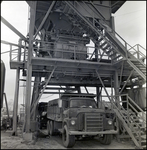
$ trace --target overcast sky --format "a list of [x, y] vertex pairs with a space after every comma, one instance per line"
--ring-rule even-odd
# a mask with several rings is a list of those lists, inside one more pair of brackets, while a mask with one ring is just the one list
[[[118, 33], [132, 46], [139, 44], [146, 48], [146, 1], [128, 1], [114, 14], [115, 20], [115, 28], [117, 32]], [[3, 17], [22, 33], [25, 37], [27, 35], [27, 31], [28, 31], [27, 27], [28, 17], [28, 6], [26, 2], [24, 1], [3, 1], [1, 4], [1, 16]], [[9, 53], [5, 54], [1, 54], [1, 58], [5, 64], [6, 69], [5, 86], [5, 92], [7, 96], [8, 101], [13, 105], [14, 94], [15, 84], [15, 74], [16, 70], [10, 70], [10, 66], [9, 63], [10, 59], [9, 57]], [[3, 40], [14, 43], [18, 44], [19, 37], [8, 28], [2, 23], [1, 24], [1, 40]], [[23, 100], [23, 89], [21, 86], [19, 94], [19, 104], [21, 104]], [[1, 44], [1, 52], [9, 51], [10, 47], [7, 45]], [[20, 72], [20, 78], [22, 78], [22, 72]], [[20, 85], [24, 84], [20, 81]], [[144, 55], [145, 54], [147, 52], [143, 51]]]

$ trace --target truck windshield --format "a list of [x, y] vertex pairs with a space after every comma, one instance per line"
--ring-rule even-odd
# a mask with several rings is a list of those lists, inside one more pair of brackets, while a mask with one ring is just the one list
[[75, 100], [76, 99], [70, 101], [70, 107], [78, 108], [81, 107], [86, 107], [93, 108], [97, 108], [95, 100], [87, 99], [77, 99]]

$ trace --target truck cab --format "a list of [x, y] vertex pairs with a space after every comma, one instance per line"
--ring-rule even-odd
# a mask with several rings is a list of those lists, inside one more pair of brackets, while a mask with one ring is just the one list
[[75, 143], [76, 139], [80, 137], [91, 136], [99, 136], [100, 138], [100, 142], [104, 144], [110, 144], [112, 139], [112, 134], [116, 134], [117, 132], [116, 128], [115, 127], [115, 115], [113, 111], [109, 110], [110, 111], [100, 108], [98, 108], [95, 100], [93, 95], [70, 94], [68, 95], [64, 95], [58, 99], [50, 101], [49, 100], [47, 112], [48, 124], [48, 133], [52, 136], [55, 132], [59, 133], [58, 132], [62, 133], [63, 146], [68, 147], [72, 147]]

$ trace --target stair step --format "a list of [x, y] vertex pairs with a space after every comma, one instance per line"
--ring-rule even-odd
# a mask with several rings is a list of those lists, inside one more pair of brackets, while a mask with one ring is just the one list
[[146, 143], [146, 140], [141, 140], [142, 143]]
[[144, 149], [146, 149], [146, 145], [145, 145], [141, 147]]
[[102, 43], [100, 46], [101, 48], [106, 44], [108, 43], [106, 42]]
[[133, 124], [142, 125], [142, 122], [137, 122], [139, 123], [134, 122], [130, 123]]
[[[134, 131], [132, 131], [132, 133], [138, 135], [139, 133], [140, 132]], [[145, 133], [141, 132], [141, 136], [142, 135]]]
[[[141, 135], [141, 139], [144, 140], [146, 140], [146, 135]], [[134, 136], [138, 139], [140, 137], [138, 136]]]
[[117, 59], [118, 58], [122, 56], [120, 55], [118, 55], [118, 56], [112, 59], [113, 60]]
[[117, 53], [115, 51], [113, 54], [109, 55], [109, 57], [115, 56]]
[[112, 52], [112, 50], [110, 50], [105, 53], [108, 54]]
[[118, 139], [119, 138], [131, 138], [130, 135], [119, 135]]
[[103, 39], [104, 38], [100, 38], [97, 42], [101, 42]]
[[146, 139], [146, 135], [142, 135], [141, 137], [142, 139]]
[[107, 46], [103, 48], [103, 50], [107, 50], [110, 46], [111, 45], [107, 45]]
[[139, 67], [139, 69], [144, 70], [146, 70], [145, 66], [144, 68]]
[[[144, 140], [146, 140], [146, 135], [141, 135], [141, 139]], [[135, 136], [137, 140], [138, 138], [139, 140], [139, 136]]]
[[[139, 127], [140, 129], [144, 129], [146, 127]], [[135, 128], [134, 125], [133, 128]], [[136, 128], [138, 128], [137, 126]]]
[[144, 66], [140, 63], [134, 63], [134, 62], [132, 63], [138, 66]]
[[139, 121], [139, 118], [133, 118], [133, 121]]

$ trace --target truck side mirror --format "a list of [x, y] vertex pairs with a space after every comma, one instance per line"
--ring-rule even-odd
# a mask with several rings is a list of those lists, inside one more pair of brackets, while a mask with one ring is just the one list
[[59, 108], [62, 108], [62, 100], [60, 99], [59, 98], [58, 103]]

